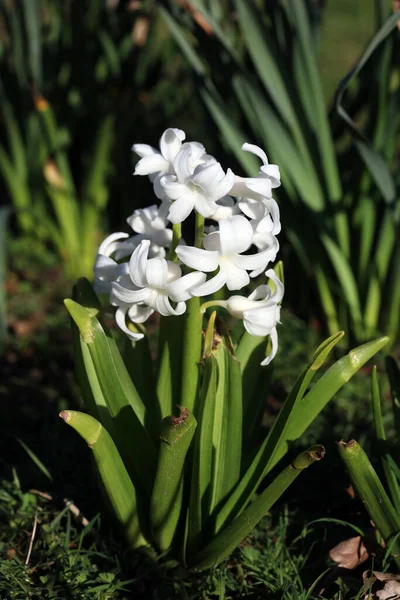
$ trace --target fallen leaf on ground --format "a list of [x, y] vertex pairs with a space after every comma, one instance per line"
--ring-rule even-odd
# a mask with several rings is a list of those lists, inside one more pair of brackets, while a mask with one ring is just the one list
[[389, 573], [384, 573], [376, 571], [365, 571], [363, 574], [364, 585], [363, 590], [364, 596], [364, 600], [400, 600], [400, 575], [396, 575]]
[[336, 546], [330, 550], [329, 555], [332, 560], [337, 563], [339, 567], [347, 569], [354, 569], [368, 559], [369, 554], [361, 536], [357, 536], [341, 542]]

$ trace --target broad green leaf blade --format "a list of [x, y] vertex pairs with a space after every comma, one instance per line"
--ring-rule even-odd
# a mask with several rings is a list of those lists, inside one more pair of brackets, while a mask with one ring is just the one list
[[59, 414], [65, 422], [76, 430], [87, 443], [92, 452], [108, 499], [115, 517], [121, 528], [130, 547], [137, 548], [148, 544], [142, 534], [138, 514], [136, 492], [117, 449], [111, 437], [101, 424], [89, 415], [75, 411], [63, 411]]
[[396, 197], [396, 190], [395, 183], [391, 174], [387, 163], [380, 153], [374, 149], [367, 143], [363, 140], [354, 140], [354, 144], [371, 175], [378, 189], [387, 202], [393, 202]]
[[392, 550], [393, 557], [396, 562], [398, 568], [400, 568], [400, 541], [397, 534], [400, 532], [400, 517], [396, 512], [379, 479], [366, 454], [356, 441], [353, 440], [347, 443], [339, 441], [338, 445], [339, 453], [349, 473], [350, 477], [358, 492], [373, 522], [385, 541], [387, 546], [393, 543]]
[[391, 467], [391, 458], [387, 448], [386, 436], [382, 416], [382, 410], [379, 387], [377, 377], [377, 370], [375, 365], [372, 372], [371, 387], [372, 408], [375, 430], [379, 446], [378, 447], [382, 464], [391, 498], [397, 513], [400, 514], [400, 489], [396, 475]]
[[295, 418], [296, 407], [302, 400], [309, 384], [317, 371], [324, 363], [335, 346], [343, 337], [343, 332], [339, 332], [320, 345], [314, 354], [312, 361], [299, 377], [274, 423], [272, 428], [257, 452], [251, 463], [233, 492], [219, 512], [216, 519], [216, 527], [217, 531], [243, 511], [265, 476], [278, 461], [275, 457], [291, 439], [288, 433], [289, 426]]
[[164, 317], [160, 317], [158, 353], [158, 358], [157, 393], [160, 413], [163, 418], [173, 413], [175, 409], [181, 402], [182, 356], [182, 349], [183, 327], [184, 323], [183, 316], [175, 317]]
[[129, 377], [122, 359], [112, 346], [101, 324], [93, 313], [93, 309], [83, 307], [72, 300], [66, 299], [65, 304], [81, 333], [82, 341], [86, 344], [91, 356], [101, 390], [104, 397], [113, 422], [113, 429], [115, 433], [115, 441], [130, 475], [134, 481], [140, 484], [147, 495], [151, 495], [156, 465], [156, 452], [155, 447], [145, 427], [145, 411], [142, 401]]
[[303, 57], [304, 63], [304, 71], [306, 75], [306, 89], [305, 94], [309, 97], [312, 104], [312, 115], [309, 114], [311, 127], [315, 122], [314, 130], [324, 171], [327, 188], [331, 200], [335, 202], [341, 198], [342, 192], [335, 152], [327, 115], [326, 105], [324, 100], [322, 87], [317, 65], [316, 56], [313, 50], [313, 43], [306, 3], [302, 1], [283, 4], [288, 16], [299, 39], [299, 46], [294, 53]]
[[252, 530], [267, 513], [273, 505], [303, 470], [323, 457], [325, 452], [323, 446], [314, 446], [297, 457], [294, 462], [282, 472], [275, 479], [242, 514], [220, 532], [203, 550], [191, 557], [188, 564], [193, 571], [201, 571], [215, 567], [229, 556], [236, 547], [250, 534]]
[[188, 534], [187, 547], [190, 554], [194, 552], [201, 543], [205, 524], [209, 515], [210, 501], [210, 485], [212, 476], [213, 456], [214, 452], [213, 445], [213, 433], [218, 373], [218, 364], [214, 354], [208, 354], [203, 359], [202, 380], [197, 421], [198, 423], [193, 443], [193, 450], [190, 501], [188, 525]]
[[181, 407], [179, 416], [166, 417], [162, 422], [158, 463], [150, 505], [150, 526], [156, 546], [162, 552], [169, 550], [172, 544], [178, 522], [183, 509], [182, 498], [185, 460], [197, 425], [195, 417], [185, 408]]
[[225, 335], [222, 339], [216, 334], [215, 343], [218, 347], [213, 351], [218, 367], [218, 381], [216, 393], [213, 433], [213, 463], [212, 478], [210, 484], [210, 498], [209, 515], [214, 509], [231, 491], [239, 479], [241, 459], [242, 437], [242, 385], [240, 365], [232, 353], [229, 341]]

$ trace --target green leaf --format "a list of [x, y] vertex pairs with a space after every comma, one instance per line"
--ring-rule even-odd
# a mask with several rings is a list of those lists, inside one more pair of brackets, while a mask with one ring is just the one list
[[153, 537], [157, 547], [161, 552], [165, 552], [171, 547], [179, 519], [183, 509], [182, 500], [185, 461], [197, 424], [193, 415], [185, 408], [181, 407], [177, 417], [173, 416], [167, 417], [163, 420], [161, 428], [159, 457], [150, 506], [150, 524]]
[[385, 541], [387, 546], [392, 543], [392, 554], [398, 568], [400, 567], [400, 541], [397, 536], [400, 530], [400, 517], [396, 512], [379, 479], [366, 454], [356, 441], [353, 440], [347, 443], [343, 442], [338, 442], [338, 447], [339, 453], [348, 471], [352, 481], [364, 504], [374, 524]]
[[[201, 543], [204, 532], [204, 527], [209, 515], [210, 503], [210, 486], [212, 475], [214, 448], [213, 450], [213, 433], [218, 374], [218, 364], [216, 358], [211, 352], [212, 343], [211, 339], [210, 350], [203, 359], [202, 378], [202, 385], [199, 398], [199, 405], [197, 421], [198, 423], [193, 442], [192, 470], [187, 545], [189, 553], [193, 553]], [[214, 331], [213, 325], [211, 331], [212, 335]]]
[[395, 197], [395, 186], [387, 164], [379, 153], [373, 149], [369, 142], [359, 127], [344, 108], [343, 103], [344, 94], [353, 80], [359, 73], [376, 49], [397, 26], [400, 16], [400, 10], [388, 17], [388, 18], [369, 43], [358, 63], [342, 81], [339, 86], [336, 98], [336, 108], [337, 112], [351, 130], [355, 136], [355, 144], [370, 173], [377, 185], [380, 191], [387, 202], [392, 202]]
[[33, 81], [37, 92], [41, 90], [42, 86], [42, 61], [41, 52], [42, 48], [41, 39], [41, 27], [42, 21], [40, 0], [25, 0], [23, 3], [25, 26], [27, 35], [28, 47], [28, 58]]
[[387, 448], [386, 436], [383, 423], [381, 402], [378, 382], [377, 377], [377, 370], [375, 365], [372, 372], [371, 387], [372, 409], [376, 434], [380, 449], [381, 460], [387, 483], [394, 506], [398, 514], [400, 514], [400, 489], [396, 475], [391, 467], [391, 458]]
[[115, 441], [130, 475], [135, 483], [140, 483], [147, 495], [151, 495], [156, 464], [156, 453], [154, 445], [145, 427], [146, 410], [131, 380], [121, 357], [115, 346], [115, 342], [109, 339], [101, 324], [94, 314], [96, 309], [89, 309], [84, 307], [72, 300], [68, 299], [64, 302], [79, 329], [83, 341], [89, 350], [98, 381], [113, 422], [113, 429], [115, 433]]
[[93, 453], [94, 459], [109, 502], [115, 517], [122, 529], [130, 547], [137, 548], [148, 544], [142, 534], [138, 514], [136, 492], [118, 451], [111, 437], [101, 424], [89, 415], [75, 411], [63, 411], [59, 414], [63, 420], [77, 431], [86, 442]]
[[[216, 524], [217, 531], [243, 511], [265, 476], [286, 452], [288, 440], [293, 440], [289, 433], [290, 426], [296, 419], [296, 408], [303, 398], [309, 384], [317, 371], [324, 363], [335, 346], [343, 337], [343, 332], [339, 332], [320, 345], [314, 354], [312, 361], [299, 377], [274, 423], [268, 435], [258, 449], [250, 465], [247, 469], [242, 478], [227, 501], [217, 515]], [[279, 459], [275, 458], [279, 453]]]
[[213, 510], [231, 491], [239, 479], [240, 471], [242, 444], [242, 384], [240, 366], [231, 349], [231, 344], [225, 331], [222, 338], [216, 333], [214, 343], [215, 348], [212, 352], [217, 362], [218, 368], [218, 380], [216, 393], [213, 432], [213, 463], [212, 476], [210, 484], [210, 498], [209, 515]]
[[303, 470], [323, 457], [325, 452], [323, 446], [315, 446], [300, 455], [282, 472], [275, 479], [242, 514], [226, 527], [203, 549], [189, 559], [189, 567], [195, 571], [201, 571], [215, 567], [229, 556], [234, 549], [250, 534], [252, 530], [267, 513], [273, 505]]
[[157, 393], [160, 413], [163, 418], [173, 413], [181, 401], [182, 358], [182, 345], [184, 318], [183, 316], [176, 317], [172, 316], [169, 317], [161, 316], [159, 330], [158, 358]]

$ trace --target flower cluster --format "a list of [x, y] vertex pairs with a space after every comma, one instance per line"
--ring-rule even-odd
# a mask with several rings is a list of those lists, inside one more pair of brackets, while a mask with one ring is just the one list
[[[225, 286], [230, 291], [237, 291], [247, 287], [251, 279], [264, 272], [274, 284], [274, 292], [266, 285], [261, 285], [249, 296], [232, 295], [227, 301], [205, 303], [223, 305], [232, 316], [243, 320], [245, 329], [253, 336], [271, 336], [272, 351], [262, 364], [268, 364], [277, 353], [277, 326], [280, 315], [279, 304], [283, 296], [283, 286], [272, 269], [265, 270], [275, 260], [279, 247], [277, 236], [281, 229], [278, 205], [272, 196], [273, 189], [280, 185], [280, 174], [278, 166], [269, 164], [265, 153], [256, 145], [244, 144], [242, 149], [259, 157], [263, 163], [257, 177], [242, 177], [235, 175], [229, 168], [226, 172], [215, 158], [206, 153], [204, 146], [197, 142], [186, 142], [183, 130], [170, 128], [165, 131], [160, 139], [159, 150], [144, 144], [135, 144], [132, 149], [140, 158], [136, 165], [135, 175], [148, 175], [159, 203], [134, 212], [126, 221], [134, 232], [131, 236], [121, 232], [110, 235], [100, 246], [94, 269], [96, 291], [109, 295], [110, 303], [116, 307], [116, 322], [123, 331], [135, 341], [144, 336], [126, 323], [143, 323], [155, 311], [164, 316], [183, 314], [186, 309], [186, 301], [193, 297], [210, 296]], [[173, 229], [178, 235], [181, 225], [194, 210], [196, 214], [196, 227], [206, 233], [198, 237], [194, 246], [188, 245], [180, 238], [178, 245], [173, 244]], [[210, 221], [209, 226], [203, 229], [205, 220]]]

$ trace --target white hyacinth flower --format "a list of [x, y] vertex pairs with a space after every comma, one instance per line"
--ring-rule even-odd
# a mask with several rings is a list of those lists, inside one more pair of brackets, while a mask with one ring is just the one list
[[231, 189], [228, 193], [234, 196], [241, 196], [247, 198], [251, 198], [255, 200], [261, 200], [272, 197], [272, 189], [276, 188], [280, 186], [280, 174], [279, 167], [273, 164], [269, 164], [267, 157], [264, 151], [256, 145], [245, 143], [242, 147], [243, 150], [250, 152], [258, 156], [263, 162], [257, 177], [242, 177], [236, 176], [235, 181]]
[[218, 207], [214, 213], [209, 217], [212, 220], [217, 221], [224, 220], [230, 218], [235, 215], [240, 214], [239, 206], [235, 199], [230, 196], [224, 196], [223, 198], [219, 199], [216, 203]]
[[153, 176], [161, 172], [165, 173], [172, 172], [173, 168], [173, 162], [181, 147], [186, 135], [182, 130], [174, 128], [169, 128], [162, 134], [159, 145], [160, 151], [147, 144], [134, 144], [132, 150], [142, 158], [136, 165], [134, 175], [148, 175]]
[[247, 271], [265, 269], [268, 263], [276, 258], [276, 248], [269, 248], [256, 254], [247, 255], [241, 254], [249, 249], [253, 242], [253, 229], [250, 223], [245, 217], [239, 215], [219, 222], [219, 230], [206, 235], [204, 239], [204, 249], [186, 246], [178, 247], [176, 252], [180, 260], [189, 267], [205, 272], [212, 272], [219, 268], [218, 273], [207, 282], [197, 286], [191, 290], [194, 296], [205, 296], [214, 293], [226, 284], [229, 290], [238, 290], [249, 284], [250, 279]]
[[[205, 275], [197, 272], [182, 276], [181, 268], [175, 263], [159, 257], [149, 259], [150, 240], [143, 240], [133, 253], [127, 268], [127, 272], [119, 277], [117, 281], [113, 282], [110, 297], [111, 304], [118, 306], [140, 305], [155, 310], [164, 316], [177, 316], [184, 313], [186, 309], [185, 301], [191, 297], [191, 288], [205, 280]], [[177, 303], [175, 309], [171, 304], [170, 299]]]
[[205, 154], [204, 147], [196, 143], [184, 144], [174, 160], [174, 173], [161, 177], [160, 184], [164, 191], [165, 196], [172, 201], [168, 215], [168, 219], [173, 223], [183, 222], [194, 209], [205, 218], [211, 217], [218, 209], [217, 201], [225, 196], [232, 187], [235, 176], [230, 169], [225, 173], [220, 164], [212, 157]]
[[[137, 234], [126, 241], [126, 246], [131, 243], [135, 249], [139, 243], [144, 239], [150, 240], [151, 244], [149, 254], [150, 257], [166, 257], [166, 248], [170, 247], [172, 240], [172, 230], [167, 227], [168, 224], [167, 215], [169, 209], [168, 203], [164, 202], [159, 206], [154, 205], [141, 209], [137, 209], [126, 221]], [[132, 253], [132, 250], [122, 255], [123, 247], [116, 255], [117, 259]]]
[[237, 205], [240, 210], [249, 218], [253, 220], [261, 220], [268, 216], [271, 218], [273, 225], [272, 231], [273, 235], [278, 235], [281, 230], [280, 214], [279, 207], [275, 199], [271, 198], [264, 198], [260, 200], [255, 200], [251, 198], [239, 198]]
[[259, 286], [247, 297], [235, 295], [224, 301], [219, 301], [207, 303], [203, 306], [203, 310], [208, 305], [224, 306], [232, 316], [238, 319], [242, 319], [245, 328], [250, 335], [262, 337], [270, 336], [272, 347], [271, 352], [261, 363], [262, 367], [270, 364], [277, 352], [278, 346], [278, 338], [276, 326], [280, 321], [280, 308], [279, 304], [283, 298], [284, 290], [284, 286], [273, 270], [269, 269], [265, 274], [275, 283], [275, 289], [274, 293], [268, 285], [263, 285]]
[[[111, 256], [115, 253], [122, 247], [124, 243], [122, 240], [126, 240], [128, 238], [128, 234], [121, 232], [117, 232], [107, 237], [102, 243], [99, 248], [94, 267], [94, 288], [97, 293], [109, 293], [111, 289], [111, 284], [120, 275], [121, 267]], [[131, 253], [135, 247], [131, 246]]]

